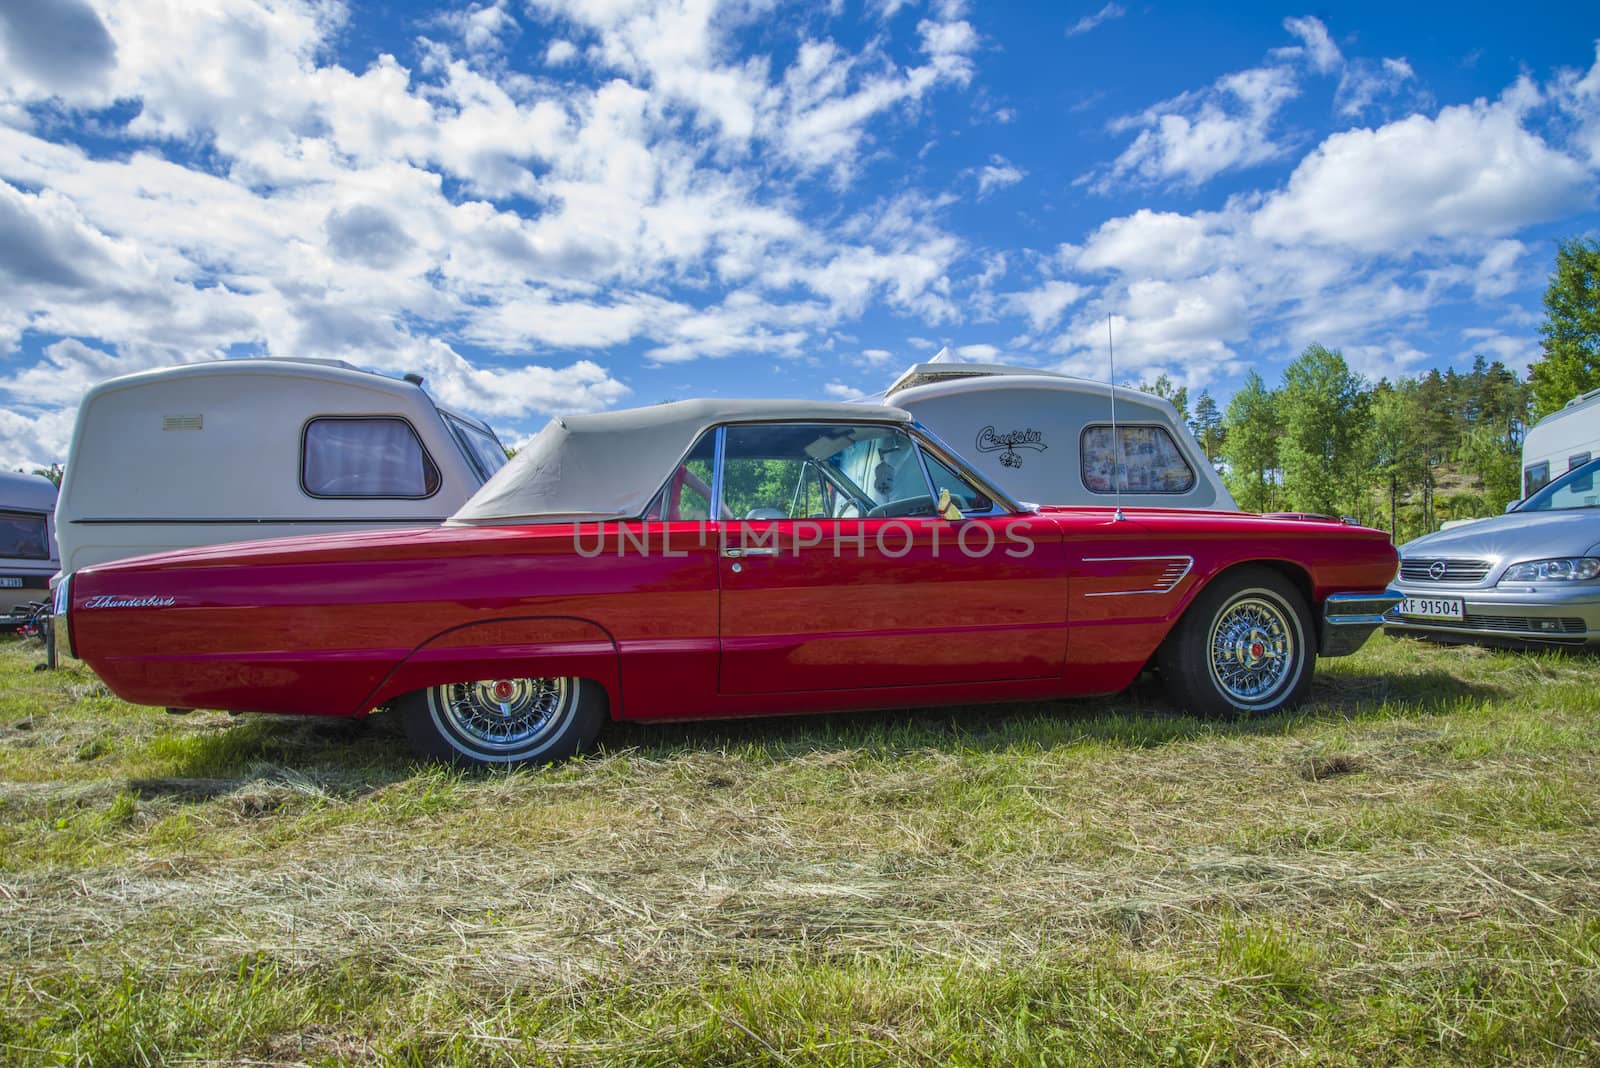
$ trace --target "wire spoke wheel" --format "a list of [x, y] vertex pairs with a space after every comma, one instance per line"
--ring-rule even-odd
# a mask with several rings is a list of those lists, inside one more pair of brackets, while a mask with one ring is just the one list
[[514, 757], [537, 751], [546, 739], [561, 728], [576, 698], [576, 679], [561, 677], [484, 680], [439, 686], [428, 691], [429, 704], [440, 725], [485, 757]]
[[1173, 702], [1197, 715], [1215, 717], [1258, 716], [1291, 707], [1304, 699], [1310, 688], [1316, 653], [1316, 639], [1305, 594], [1281, 573], [1264, 566], [1251, 565], [1230, 570], [1201, 591], [1157, 653], [1156, 663]]
[[1298, 652], [1296, 631], [1283, 605], [1262, 596], [1246, 596], [1227, 603], [1215, 618], [1210, 632], [1208, 665], [1214, 682], [1229, 697], [1242, 704], [1251, 705], [1269, 702], [1289, 682]]

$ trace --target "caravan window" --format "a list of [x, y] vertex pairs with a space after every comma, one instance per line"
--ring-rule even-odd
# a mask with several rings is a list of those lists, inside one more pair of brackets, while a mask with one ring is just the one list
[[409, 422], [401, 418], [345, 417], [321, 417], [307, 422], [303, 436], [301, 480], [305, 492], [313, 497], [336, 498], [425, 498], [439, 490], [441, 475]]
[[1547, 460], [1526, 467], [1524, 474], [1524, 499], [1530, 496], [1550, 482], [1550, 466]]
[[48, 560], [50, 556], [47, 517], [42, 513], [0, 511], [0, 558]]
[[[1196, 474], [1167, 430], [1159, 425], [1118, 425], [1116, 430], [1121, 442], [1121, 491], [1134, 493], [1179, 494], [1189, 492], [1196, 485]], [[1112, 480], [1113, 462], [1112, 433], [1110, 425], [1095, 425], [1084, 430], [1080, 442], [1081, 475], [1085, 487], [1093, 493], [1110, 494], [1116, 491]]]

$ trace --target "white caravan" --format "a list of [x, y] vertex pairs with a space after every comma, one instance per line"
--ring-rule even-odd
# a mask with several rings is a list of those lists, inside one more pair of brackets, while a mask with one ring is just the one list
[[[875, 401], [903, 407], [968, 460], [982, 474], [1019, 500], [1052, 505], [1106, 505], [1117, 500], [1113, 482], [1112, 389], [1105, 383], [1017, 366], [947, 362], [938, 359], [911, 366]], [[1121, 443], [1121, 504], [1140, 506], [1238, 511], [1237, 505], [1172, 405], [1162, 398], [1130, 388], [1115, 387], [1115, 432]]]
[[0, 619], [26, 613], [15, 611], [31, 602], [48, 600], [49, 580], [58, 569], [52, 515], [56, 506], [57, 492], [55, 485], [47, 479], [36, 475], [0, 472]]
[[89, 390], [80, 406], [55, 517], [62, 572], [67, 574], [92, 564], [171, 549], [290, 535], [439, 524], [469, 498], [507, 458], [491, 429], [480, 421], [434, 404], [415, 375], [399, 381], [336, 361], [253, 358], [201, 363], [132, 374], [107, 381]]
[[1571, 399], [1562, 409], [1542, 418], [1528, 430], [1523, 446], [1523, 493], [1524, 499], [1554, 479], [1587, 462], [1600, 452], [1600, 388]]

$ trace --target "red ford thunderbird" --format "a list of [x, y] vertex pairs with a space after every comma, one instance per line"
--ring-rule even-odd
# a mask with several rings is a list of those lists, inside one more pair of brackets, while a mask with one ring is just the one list
[[1138, 508], [1034, 506], [1009, 499], [899, 408], [779, 401], [692, 401], [554, 421], [441, 528], [283, 539], [166, 553], [80, 570], [57, 587], [57, 622], [70, 646], [124, 700], [151, 705], [346, 717], [392, 704], [419, 752], [461, 764], [558, 760], [591, 746], [608, 719], [693, 718], [1110, 694], [1125, 688], [1145, 667], [1156, 667], [1176, 704], [1203, 715], [1265, 714], [1299, 702], [1309, 689], [1315, 658], [1355, 651], [1398, 598], [1385, 590], [1398, 561], [1386, 534], [1329, 520]]

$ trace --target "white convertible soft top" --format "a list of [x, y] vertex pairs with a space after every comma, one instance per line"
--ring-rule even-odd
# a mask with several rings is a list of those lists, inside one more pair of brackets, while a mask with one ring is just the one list
[[638, 518], [681, 460], [706, 429], [722, 424], [746, 422], [786, 422], [911, 423], [912, 416], [900, 408], [797, 400], [690, 400], [634, 409], [554, 419], [447, 521], [448, 526]]

